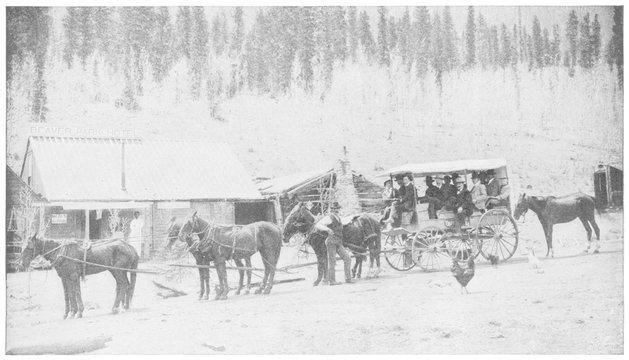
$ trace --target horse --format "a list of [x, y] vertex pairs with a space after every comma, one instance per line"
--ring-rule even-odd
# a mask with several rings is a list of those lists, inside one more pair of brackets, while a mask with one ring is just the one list
[[[325, 244], [326, 234], [316, 229], [314, 225], [316, 220], [314, 216], [307, 208], [303, 202], [299, 202], [293, 208], [286, 218], [284, 226], [283, 235], [284, 242], [288, 242], [293, 235], [300, 232], [306, 236], [305, 242], [309, 244], [314, 251], [317, 258], [317, 279], [314, 281], [313, 286], [318, 286], [323, 278], [327, 270], [327, 249]], [[353, 248], [366, 249], [365, 244], [370, 244], [370, 254], [375, 257], [379, 267], [380, 237], [380, 227], [378, 221], [367, 215], [358, 215], [348, 224], [343, 226], [343, 244], [351, 249]], [[371, 235], [370, 231], [375, 232], [375, 237], [368, 235], [369, 240], [365, 238], [365, 234]], [[356, 273], [356, 269], [361, 265], [357, 262], [353, 272]]]
[[[191, 236], [185, 239], [188, 245], [188, 249], [195, 259], [197, 265], [205, 267], [199, 267], [200, 286], [199, 299], [208, 300], [210, 291], [210, 287], [209, 283], [210, 277], [210, 271], [208, 266], [212, 260], [209, 253], [201, 252], [198, 248], [198, 243], [193, 240]], [[172, 217], [168, 229], [168, 237], [169, 241], [166, 246], [166, 250], [170, 250], [175, 241], [179, 240], [179, 233], [183, 224], [181, 220], [179, 220], [175, 217]], [[236, 296], [240, 294], [243, 288], [244, 276], [246, 272], [247, 278], [247, 286], [244, 295], [249, 294], [251, 285], [251, 270], [239, 270], [239, 286], [236, 292]], [[250, 268], [251, 266], [251, 256], [245, 256], [244, 258], [246, 266]], [[244, 267], [241, 258], [233, 258], [238, 267]]]
[[[360, 214], [353, 217], [349, 223], [343, 225], [343, 244], [348, 247], [356, 257], [356, 261], [352, 273], [352, 278], [361, 278], [362, 268], [362, 263], [366, 258], [365, 253], [368, 252], [370, 260], [370, 268], [367, 278], [377, 277], [381, 270], [380, 265], [381, 235], [380, 224], [378, 220], [367, 214]], [[377, 269], [374, 271], [374, 263], [377, 264]]]
[[[210, 281], [209, 268], [200, 267], [198, 268], [200, 283], [199, 300], [209, 300], [210, 286], [209, 279]], [[168, 242], [166, 246], [166, 250], [170, 250], [179, 237], [179, 233], [183, 224], [181, 220], [178, 220], [175, 216], [170, 220], [167, 232], [168, 236]], [[195, 250], [191, 248], [192, 244], [192, 239], [189, 238], [188, 249], [195, 259], [197, 265], [202, 266], [209, 266], [211, 260], [208, 255]]]
[[596, 209], [600, 216], [600, 209], [597, 208], [595, 199], [591, 196], [581, 193], [576, 193], [560, 197], [550, 196], [527, 196], [524, 192], [520, 196], [514, 212], [514, 216], [516, 220], [522, 215], [526, 213], [529, 209], [536, 213], [545, 233], [547, 245], [547, 250], [546, 257], [550, 255], [554, 258], [554, 252], [552, 246], [553, 224], [570, 222], [578, 217], [581, 221], [587, 233], [588, 246], [585, 252], [589, 252], [592, 241], [592, 229], [593, 227], [597, 238], [596, 247], [593, 253], [598, 253], [600, 248], [600, 231], [595, 219], [594, 211]]
[[193, 234], [198, 235], [199, 239], [195, 249], [208, 255], [215, 263], [220, 285], [215, 299], [225, 300], [229, 291], [226, 270], [226, 261], [230, 259], [243, 259], [251, 257], [256, 251], [260, 253], [265, 268], [264, 276], [259, 288], [254, 293], [270, 294], [276, 269], [280, 254], [282, 241], [280, 228], [269, 222], [257, 222], [240, 227], [215, 225], [197, 216], [196, 210], [189, 218], [184, 221], [178, 236], [180, 240], [190, 242]]
[[[35, 257], [41, 255], [52, 264], [62, 281], [65, 299], [65, 312], [63, 318], [81, 318], [84, 310], [81, 293], [80, 280], [83, 274], [88, 275], [94, 274], [109, 270], [116, 282], [116, 294], [112, 313], [117, 314], [122, 303], [122, 311], [128, 310], [133, 297], [137, 274], [131, 270], [129, 280], [126, 270], [108, 269], [96, 265], [101, 265], [123, 269], [136, 270], [138, 265], [139, 256], [131, 245], [120, 239], [111, 240], [100, 243], [93, 243], [86, 252], [76, 241], [67, 242], [39, 239], [35, 233], [28, 241], [27, 245], [21, 253], [22, 265], [27, 268]], [[80, 263], [69, 259], [75, 259], [91, 263], [90, 265]]]

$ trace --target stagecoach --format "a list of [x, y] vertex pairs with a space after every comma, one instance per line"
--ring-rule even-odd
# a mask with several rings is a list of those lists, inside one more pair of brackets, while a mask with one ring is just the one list
[[[469, 255], [476, 257], [480, 254], [485, 260], [495, 255], [501, 263], [513, 257], [518, 244], [518, 229], [509, 205], [494, 208], [483, 213], [475, 211], [471, 216], [465, 219], [465, 224], [458, 223], [452, 211], [439, 210], [437, 219], [429, 219], [427, 205], [416, 202], [414, 212], [401, 213], [401, 226], [384, 230], [383, 252], [389, 265], [398, 271], [406, 271], [418, 266], [425, 271], [433, 271], [449, 266], [454, 258], [465, 261]], [[473, 171], [479, 172], [493, 170], [499, 178], [509, 179], [505, 159], [484, 159], [433, 163], [407, 164], [392, 168], [377, 176], [392, 179], [399, 175], [413, 174], [418, 197], [424, 195], [425, 187], [421, 187], [426, 176], [448, 175], [454, 173], [464, 177], [467, 188], [471, 189], [471, 175]]]

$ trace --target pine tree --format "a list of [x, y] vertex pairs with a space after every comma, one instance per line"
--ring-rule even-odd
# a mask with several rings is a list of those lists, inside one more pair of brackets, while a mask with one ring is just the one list
[[332, 31], [331, 37], [332, 41], [332, 49], [335, 59], [339, 60], [343, 63], [347, 56], [347, 46], [348, 28], [347, 24], [345, 20], [345, 11], [343, 7], [337, 6], [338, 7], [333, 7], [331, 19], [330, 27]]
[[44, 77], [46, 66], [46, 61], [52, 20], [49, 14], [49, 8], [43, 7], [6, 7], [7, 31], [7, 81], [9, 85], [13, 81], [12, 74], [21, 67], [22, 63], [28, 58], [33, 58], [35, 74], [33, 83], [30, 87], [31, 100], [30, 109], [31, 116], [30, 121], [37, 122], [45, 122], [47, 111], [47, 85]]
[[491, 55], [491, 65], [492, 63], [494, 70], [500, 63], [500, 51], [499, 46], [498, 31], [496, 26], [495, 25], [491, 27], [490, 32]]
[[244, 29], [243, 12], [242, 7], [236, 7], [234, 11], [234, 31], [232, 34], [230, 49], [233, 57], [234, 56], [240, 53], [244, 39]]
[[511, 44], [512, 48], [511, 53], [512, 55], [511, 64], [514, 69], [517, 65], [520, 59], [520, 55], [518, 51], [519, 47], [519, 35], [517, 25], [514, 24], [512, 33], [513, 38]]
[[225, 45], [224, 41], [223, 43], [224, 35], [222, 31], [221, 19], [217, 13], [212, 19], [211, 30], [211, 44], [215, 54], [218, 56], [222, 55], [223, 51], [225, 50]]
[[401, 58], [402, 62], [405, 66], [405, 71], [410, 71], [411, 66], [413, 59], [413, 53], [410, 47], [411, 36], [411, 32], [410, 15], [408, 7], [407, 7], [400, 21], [398, 29], [398, 52]]
[[155, 26], [151, 38], [149, 53], [149, 61], [152, 66], [154, 79], [159, 83], [166, 77], [172, 65], [172, 53], [174, 46], [174, 34], [169, 12], [168, 7], [160, 7], [155, 9]]
[[484, 70], [490, 65], [491, 61], [491, 46], [490, 31], [484, 18], [481, 12], [478, 15], [478, 60]]
[[590, 42], [590, 46], [592, 58], [592, 63], [598, 63], [600, 58], [601, 40], [601, 27], [598, 18], [598, 14], [595, 14], [593, 23], [592, 24], [592, 28]]
[[591, 68], [592, 66], [591, 35], [590, 26], [589, 13], [587, 13], [580, 24], [579, 49], [579, 65], [584, 68]]
[[116, 30], [117, 26], [113, 17], [115, 10], [113, 7], [93, 7], [93, 23], [95, 39], [95, 48], [98, 53], [103, 56], [108, 63], [115, 64], [118, 60], [115, 53], [116, 41]]
[[553, 40], [551, 44], [551, 48], [550, 52], [551, 58], [551, 64], [556, 65], [561, 65], [561, 37], [560, 32], [559, 25], [555, 24], [553, 27]]
[[431, 58], [432, 50], [432, 33], [430, 15], [426, 6], [415, 8], [414, 17], [413, 30], [415, 41], [415, 52], [416, 70], [418, 78], [424, 78], [425, 74], [427, 73]]
[[189, 66], [193, 81], [191, 89], [191, 93], [194, 100], [200, 99], [201, 93], [201, 86], [207, 78], [209, 53], [209, 42], [210, 38], [209, 27], [203, 7], [193, 7], [191, 13], [190, 44], [190, 59]]
[[378, 23], [378, 30], [377, 45], [378, 61], [380, 65], [384, 65], [388, 67], [390, 63], [389, 47], [387, 43], [387, 24], [386, 15], [387, 11], [384, 6], [379, 6], [378, 9], [379, 20]]
[[389, 51], [390, 56], [394, 55], [398, 46], [398, 25], [394, 16], [390, 16], [387, 22], [387, 43]]
[[444, 66], [444, 71], [449, 71], [455, 68], [458, 62], [457, 51], [456, 43], [457, 41], [452, 18], [450, 11], [450, 7], [446, 6], [443, 11], [443, 36]]
[[85, 67], [87, 58], [94, 52], [95, 46], [95, 33], [93, 25], [93, 21], [92, 12], [94, 8], [88, 7], [80, 7], [78, 11], [78, 25], [77, 23], [78, 47], [77, 54], [83, 66]]
[[182, 55], [189, 59], [191, 58], [191, 42], [192, 20], [191, 10], [190, 7], [184, 6], [180, 6], [178, 9], [175, 22], [175, 34], [176, 52], [177, 58]]
[[535, 15], [533, 20], [532, 35], [532, 42], [533, 42], [532, 46], [534, 61], [536, 67], [540, 68], [544, 66], [544, 48], [542, 35], [540, 23], [538, 18]]
[[476, 21], [473, 6], [468, 6], [468, 16], [466, 26], [466, 33], [465, 31], [466, 39], [466, 67], [473, 67], [476, 62]]
[[314, 12], [313, 7], [300, 7], [300, 14], [298, 36], [301, 47], [298, 52], [300, 67], [300, 71], [299, 78], [303, 88], [307, 93], [311, 93], [313, 89], [314, 73], [312, 65], [313, 58], [315, 57], [316, 53], [314, 38], [315, 25]]
[[362, 11], [360, 15], [359, 24], [359, 35], [360, 43], [362, 47], [364, 53], [367, 59], [367, 62], [371, 64], [373, 62], [376, 52], [376, 47], [371, 30], [370, 26], [369, 17], [366, 11]]
[[348, 12], [348, 21], [347, 19], [348, 27], [348, 37], [349, 51], [349, 55], [353, 63], [357, 61], [358, 40], [359, 42], [358, 36], [357, 13], [356, 7], [350, 5]]
[[578, 45], [578, 28], [579, 22], [575, 10], [572, 10], [569, 14], [566, 30], [566, 36], [568, 43], [568, 48], [570, 56], [570, 67], [574, 67], [577, 63]]
[[614, 24], [612, 28], [612, 36], [609, 47], [608, 56], [608, 63], [616, 64], [618, 80], [621, 90], [622, 90], [624, 86], [623, 75], [624, 71], [623, 58], [623, 6], [614, 6], [614, 11], [613, 16]]
[[500, 60], [499, 62], [501, 67], [504, 68], [508, 66], [511, 62], [512, 56], [512, 46], [510, 38], [509, 33], [505, 24], [503, 23], [501, 27], [501, 45]]
[[78, 52], [79, 44], [78, 32], [79, 24], [79, 14], [80, 8], [74, 7], [68, 7], [67, 12], [62, 21], [66, 42], [65, 41], [63, 52], [63, 59], [69, 69], [72, 65], [74, 55]]
[[435, 12], [431, 28], [432, 32], [431, 37], [431, 60], [432, 66], [435, 72], [435, 80], [440, 90], [442, 86], [442, 78], [444, 70], [446, 65], [444, 44], [443, 35], [444, 33], [442, 28], [441, 21], [439, 14]]
[[543, 66], [547, 66], [551, 65], [552, 60], [551, 51], [551, 44], [549, 32], [547, 28], [543, 28], [542, 45], [542, 54]]

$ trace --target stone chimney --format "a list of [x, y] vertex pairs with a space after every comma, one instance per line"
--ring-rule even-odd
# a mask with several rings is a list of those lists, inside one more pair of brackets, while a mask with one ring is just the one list
[[352, 171], [350, 162], [348, 158], [348, 153], [346, 147], [343, 145], [343, 153], [341, 158], [336, 161], [335, 166], [335, 172], [337, 176], [335, 193], [334, 197], [340, 206], [339, 215], [344, 216], [360, 213], [362, 211], [360, 205], [358, 194], [354, 185]]

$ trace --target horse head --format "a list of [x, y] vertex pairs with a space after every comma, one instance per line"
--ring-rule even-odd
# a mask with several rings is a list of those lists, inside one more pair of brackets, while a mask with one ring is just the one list
[[44, 244], [39, 240], [37, 238], [37, 233], [33, 234], [27, 241], [27, 243], [21, 253], [21, 264], [24, 268], [28, 268], [32, 260], [43, 253], [43, 246], [37, 244]]
[[177, 236], [178, 240], [185, 242], [189, 244], [192, 242], [192, 237], [197, 231], [198, 233], [197, 227], [199, 220], [196, 209], [189, 217], [184, 220], [180, 228]]
[[177, 217], [172, 217], [168, 225], [167, 232], [167, 244], [165, 248], [168, 250], [172, 249], [171, 248], [174, 244], [179, 238], [179, 234], [182, 227], [182, 221], [177, 219]]
[[303, 202], [299, 202], [291, 211], [287, 217], [284, 225], [283, 236], [283, 240], [286, 244], [294, 234], [299, 233], [305, 233], [311, 229], [315, 222], [315, 217], [312, 215]]
[[529, 205], [528, 200], [525, 193], [524, 193], [519, 196], [517, 204], [515, 208], [514, 214], [514, 218], [517, 220], [529, 210]]

